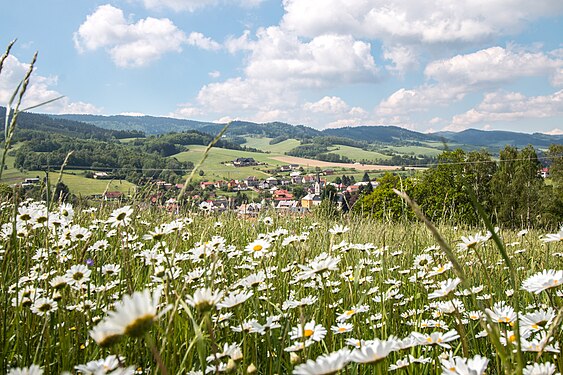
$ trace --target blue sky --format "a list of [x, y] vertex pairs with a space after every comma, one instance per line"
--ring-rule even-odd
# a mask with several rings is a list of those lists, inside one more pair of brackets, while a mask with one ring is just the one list
[[37, 111], [55, 113], [143, 114], [222, 122], [238, 119], [262, 122], [279, 121], [319, 128], [364, 125], [395, 125], [419, 131], [460, 130], [467, 128], [511, 130], [563, 134], [563, 2], [559, 0], [431, 0], [420, 2], [405, 0], [119, 0], [93, 1], [59, 0], [42, 1], [20, 0], [12, 3], [0, 16], [0, 46], [6, 46], [14, 37], [18, 40], [0, 76], [0, 103], [4, 106], [35, 51], [39, 51], [39, 58], [27, 98], [29, 105], [61, 95], [66, 98]]

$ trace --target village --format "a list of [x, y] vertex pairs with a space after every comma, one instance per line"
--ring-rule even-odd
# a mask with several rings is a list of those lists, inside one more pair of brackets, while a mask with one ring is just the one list
[[[278, 213], [301, 214], [306, 214], [321, 203], [324, 197], [323, 192], [329, 189], [333, 195], [332, 200], [340, 210], [350, 198], [356, 196], [366, 188], [370, 191], [379, 184], [374, 180], [356, 182], [353, 177], [335, 177], [333, 182], [328, 181], [327, 176], [335, 176], [335, 169], [318, 169], [313, 173], [306, 173], [300, 165], [294, 164], [287, 164], [266, 171], [273, 175], [265, 178], [259, 178], [253, 175], [240, 179], [206, 181], [200, 181], [189, 193], [192, 202], [197, 203], [202, 210], [214, 212], [235, 211], [242, 216], [256, 216], [262, 211], [275, 209]], [[183, 189], [184, 184], [176, 184], [161, 180], [151, 182], [155, 188], [149, 198], [150, 205], [162, 208], [172, 212], [178, 210], [177, 194]], [[106, 201], [125, 201], [129, 198], [123, 192], [115, 191], [107, 191], [100, 195], [94, 197]], [[253, 158], [236, 158], [231, 164], [237, 167], [246, 167], [259, 165]], [[92, 177], [96, 179], [111, 179], [111, 174], [104, 172], [97, 172]]]

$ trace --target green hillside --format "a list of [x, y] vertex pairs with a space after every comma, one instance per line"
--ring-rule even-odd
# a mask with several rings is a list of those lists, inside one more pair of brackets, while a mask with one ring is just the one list
[[[271, 157], [276, 155], [218, 148], [212, 148], [203, 164], [200, 168], [206, 174], [201, 178], [210, 180], [217, 179], [241, 179], [249, 176], [264, 177], [270, 175], [259, 169], [268, 169], [268, 166], [236, 167], [231, 164], [234, 159], [242, 157], [249, 158], [254, 158], [257, 162], [266, 163], [272, 168], [272, 166], [283, 165], [283, 163], [272, 159]], [[203, 156], [206, 146], [191, 145], [188, 151], [173, 155], [177, 160], [182, 162], [187, 161], [191, 162], [196, 166]]]
[[390, 156], [377, 152], [373, 151], [369, 151], [363, 150], [359, 148], [342, 145], [335, 145], [329, 153], [344, 156], [357, 161], [363, 160], [367, 160], [375, 162], [379, 160], [385, 160], [390, 159]]
[[260, 137], [254, 137], [248, 136], [244, 138], [246, 138], [247, 142], [243, 144], [243, 146], [255, 148], [264, 151], [274, 153], [283, 154], [288, 151], [299, 145], [301, 142], [295, 139], [290, 139], [274, 144], [268, 143], [274, 138]]

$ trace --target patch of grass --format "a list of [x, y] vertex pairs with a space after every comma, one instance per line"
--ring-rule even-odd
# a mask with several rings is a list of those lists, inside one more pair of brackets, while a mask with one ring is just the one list
[[[99, 180], [85, 177], [77, 174], [63, 173], [62, 182], [68, 186], [71, 192], [76, 195], [88, 195], [101, 194], [107, 190], [110, 191], [119, 191], [127, 194], [133, 194], [137, 186], [125, 180]], [[58, 173], [50, 173], [50, 183], [56, 183], [58, 177]]]
[[264, 151], [268, 151], [274, 154], [284, 154], [294, 148], [300, 145], [299, 141], [295, 139], [289, 139], [279, 143], [273, 145], [269, 144], [272, 138], [262, 137], [252, 137], [248, 136], [250, 137], [246, 137], [247, 142], [243, 144], [244, 146], [251, 147]]
[[368, 151], [360, 149], [360, 148], [342, 145], [336, 145], [330, 148], [332, 149], [330, 153], [348, 157], [349, 158], [356, 161], [365, 160], [373, 161], [374, 162], [381, 159], [385, 160], [390, 158], [389, 156], [373, 151]]

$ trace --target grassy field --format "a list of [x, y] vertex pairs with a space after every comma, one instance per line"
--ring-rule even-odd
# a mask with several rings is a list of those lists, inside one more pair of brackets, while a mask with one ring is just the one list
[[273, 145], [269, 144], [272, 138], [262, 137], [246, 137], [247, 142], [243, 144], [244, 146], [251, 147], [264, 151], [268, 151], [274, 154], [283, 154], [288, 151], [300, 145], [300, 141], [293, 139], [289, 139], [279, 143]]
[[[101, 194], [106, 191], [119, 191], [128, 194], [133, 194], [137, 186], [125, 180], [98, 180], [90, 178], [87, 178], [81, 175], [74, 174], [70, 173], [63, 173], [62, 181], [67, 185], [72, 193], [78, 195], [88, 195]], [[50, 174], [50, 181], [53, 183], [57, 181], [58, 177], [58, 173]]]
[[381, 149], [381, 151], [388, 150], [399, 154], [408, 155], [414, 155], [437, 156], [443, 152], [441, 149], [429, 147], [417, 146], [388, 146], [390, 147], [385, 147]]
[[[204, 171], [205, 175], [201, 179], [207, 179], [211, 180], [216, 179], [240, 179], [252, 176], [260, 178], [271, 176], [261, 170], [271, 168], [283, 164], [270, 158], [271, 154], [259, 153], [217, 148], [212, 148], [208, 155], [206, 160], [200, 169]], [[191, 161], [196, 166], [201, 159], [206, 148], [205, 146], [191, 145], [189, 151], [172, 155], [180, 161]], [[240, 157], [245, 157], [254, 158], [257, 162], [266, 163], [267, 166], [236, 167], [232, 165], [231, 161]]]
[[363, 150], [359, 148], [342, 145], [336, 145], [332, 147], [329, 153], [336, 154], [347, 157], [353, 160], [366, 160], [374, 162], [374, 163], [378, 160], [385, 160], [390, 159], [390, 156], [385, 155], [378, 152], [370, 151]]
[[[109, 181], [111, 180], [98, 180], [86, 177], [81, 174], [85, 171], [76, 170], [63, 173], [62, 181], [68, 186], [71, 193], [84, 196], [104, 193], [106, 190], [111, 191], [119, 191], [125, 193], [134, 193], [135, 189], [135, 185], [127, 181], [123, 180]], [[11, 156], [7, 156], [6, 161], [8, 169], [3, 172], [2, 180], [0, 182], [8, 184], [22, 183], [24, 179], [38, 177], [41, 179], [45, 178], [45, 172], [41, 171], [26, 171], [22, 172], [13, 167], [15, 159]], [[49, 178], [50, 183], [53, 184], [58, 180], [59, 175], [58, 171], [50, 173]]]
[[[86, 210], [55, 207], [45, 228], [46, 209], [41, 204], [27, 203], [15, 216], [13, 206], [0, 205], [0, 221], [7, 224], [0, 233], [1, 265], [0, 284], [2, 317], [0, 371], [37, 365], [48, 374], [105, 367], [105, 371], [128, 366], [127, 374], [197, 374], [229, 371], [234, 374], [382, 374], [395, 369], [407, 374], [440, 374], [444, 368], [459, 374], [520, 374], [523, 367], [549, 363], [560, 370], [559, 344], [563, 336], [557, 315], [563, 305], [560, 295], [563, 276], [563, 243], [557, 236], [531, 230], [523, 237], [502, 228], [498, 233], [506, 248], [503, 254], [482, 228], [438, 225], [442, 240], [455, 250], [448, 255], [437, 246], [437, 239], [417, 222], [384, 223], [353, 215], [331, 216], [318, 211], [309, 216], [285, 217], [268, 212], [247, 221], [228, 214], [218, 216], [201, 211], [172, 214], [132, 203], [132, 207], [97, 207]], [[465, 365], [478, 370], [462, 372]], [[7, 228], [17, 228], [13, 237]], [[512, 330], [520, 325], [520, 336]]]

